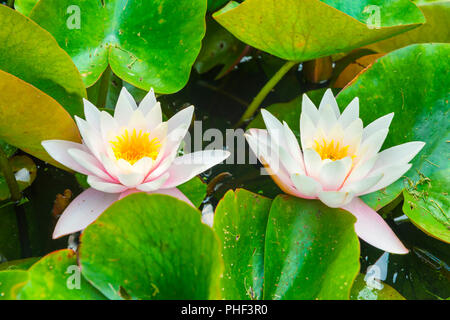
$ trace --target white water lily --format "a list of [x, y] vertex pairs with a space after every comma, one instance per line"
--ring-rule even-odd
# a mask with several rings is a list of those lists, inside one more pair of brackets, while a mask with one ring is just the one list
[[217, 150], [200, 151], [178, 157], [180, 145], [190, 125], [194, 110], [193, 106], [183, 109], [166, 122], [162, 121], [161, 107], [152, 90], [146, 96], [138, 107], [130, 93], [124, 87], [120, 94], [113, 117], [107, 111], [100, 111], [88, 101], [84, 99], [84, 109], [86, 120], [76, 117], [76, 121], [83, 140], [82, 144], [59, 140], [48, 140], [42, 142], [43, 147], [54, 159], [70, 169], [87, 175], [87, 182], [91, 186], [70, 203], [59, 219], [53, 234], [54, 239], [84, 229], [114, 202], [131, 193], [137, 192], [158, 193], [170, 195], [191, 204], [188, 198], [176, 187], [204, 171], [221, 162], [229, 156], [229, 151]]
[[286, 123], [282, 123], [266, 110], [261, 111], [267, 130], [259, 129], [250, 129], [246, 134], [246, 138], [251, 148], [282, 190], [288, 194], [306, 199], [319, 199], [329, 207], [342, 208], [352, 213], [357, 219], [355, 229], [359, 237], [376, 247], [389, 252], [403, 254], [409, 252], [381, 217], [358, 197], [384, 188], [396, 181], [412, 167], [409, 163], [424, 146], [424, 142], [409, 142], [379, 152], [388, 133], [393, 113], [383, 116], [363, 128], [363, 123], [359, 116], [359, 101], [356, 97], [341, 114], [331, 90], [327, 90], [318, 109], [306, 95], [303, 96], [300, 124], [301, 148], [294, 134]]

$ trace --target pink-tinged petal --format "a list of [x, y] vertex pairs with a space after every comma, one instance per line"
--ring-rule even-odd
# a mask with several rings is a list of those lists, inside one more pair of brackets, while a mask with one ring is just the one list
[[53, 239], [61, 237], [84, 229], [93, 222], [113, 203], [118, 200], [119, 194], [104, 193], [91, 188], [89, 188], [81, 193], [80, 195], [73, 200], [65, 210], [57, 222], [53, 235]]
[[153, 180], [157, 177], [158, 177], [162, 174], [167, 171], [176, 157], [178, 153], [176, 149], [174, 151], [159, 162], [156, 166], [145, 179], [145, 183], [146, 182]]
[[388, 186], [396, 181], [400, 178], [411, 168], [412, 164], [406, 164], [402, 165], [395, 165], [390, 167], [386, 167], [381, 170], [371, 173], [368, 177], [382, 173], [383, 177], [379, 182], [368, 190], [362, 193], [362, 195], [370, 193], [379, 190]]
[[310, 118], [308, 114], [304, 113], [302, 113], [300, 119], [300, 134], [302, 149], [304, 150], [313, 147], [316, 134], [317, 130], [316, 126]]
[[335, 191], [339, 189], [343, 183], [349, 172], [351, 168], [352, 164], [352, 160], [349, 156], [339, 160], [327, 162], [321, 167], [319, 176], [319, 180], [324, 190], [331, 191]]
[[137, 106], [135, 101], [131, 94], [130, 94], [124, 86], [121, 91], [115, 108], [114, 117], [119, 125], [120, 126], [126, 126], [128, 123], [130, 118], [133, 111], [137, 109]]
[[179, 157], [175, 159], [170, 167], [167, 171], [169, 174], [169, 178], [162, 187], [166, 189], [175, 187], [183, 183], [188, 181], [197, 175], [218, 164], [225, 160], [230, 154], [228, 151], [218, 150], [208, 150], [196, 152]]
[[[177, 113], [167, 121], [168, 129], [168, 134], [175, 130], [179, 131], [179, 135], [180, 135], [184, 136], [189, 128], [192, 120], [194, 110], [194, 106], [190, 106], [182, 110]], [[184, 134], [181, 133], [184, 132]]]
[[100, 110], [89, 101], [88, 100], [83, 98], [84, 107], [84, 111], [86, 120], [94, 130], [100, 131]]
[[119, 183], [127, 187], [134, 187], [142, 183], [145, 177], [145, 173], [139, 172], [131, 172], [127, 173], [123, 173], [118, 175]]
[[363, 141], [378, 131], [388, 129], [393, 118], [394, 114], [395, 113], [390, 113], [374, 121], [364, 128], [363, 135]]
[[369, 189], [374, 186], [381, 180], [384, 175], [381, 173], [370, 177], [368, 177], [344, 186], [340, 191], [351, 192], [358, 196], [365, 193]]
[[354, 198], [354, 194], [350, 192], [338, 191], [321, 191], [323, 192], [319, 192], [318, 197], [323, 203], [332, 208], [336, 208], [341, 207], [347, 204]]
[[290, 128], [286, 122], [283, 122], [284, 131], [284, 135], [286, 139], [286, 146], [287, 150], [291, 153], [293, 159], [298, 162], [303, 172], [305, 172], [305, 170], [302, 151], [301, 150], [297, 139], [295, 135]]
[[[141, 102], [138, 109], [139, 110], [145, 115], [143, 116], [147, 116], [148, 112], [150, 112], [157, 102], [156, 99], [153, 88], [151, 88], [150, 91], [149, 91]], [[161, 119], [160, 123], [162, 121]]]
[[339, 118], [339, 122], [341, 123], [342, 127], [346, 128], [348, 125], [354, 121], [359, 118], [359, 98], [355, 97], [348, 105], [342, 113], [340, 117]]
[[150, 131], [155, 128], [161, 123], [162, 123], [162, 113], [161, 106], [159, 102], [157, 102], [151, 109], [150, 111], [145, 114], [145, 120], [148, 130]]
[[357, 218], [357, 222], [355, 224], [355, 230], [359, 237], [368, 243], [380, 249], [391, 253], [402, 254], [408, 253], [408, 249], [404, 246], [381, 216], [375, 211], [368, 206], [359, 198], [354, 198], [352, 202], [342, 207], [344, 209], [350, 212]]
[[394, 164], [398, 165], [405, 164], [412, 160], [420, 151], [424, 147], [425, 143], [424, 142], [414, 141], [395, 146], [388, 149], [384, 150], [378, 154], [378, 158], [373, 168], [374, 171], [379, 170], [385, 167], [390, 166]]
[[317, 124], [319, 120], [319, 112], [315, 105], [314, 104], [306, 94], [303, 94], [302, 99], [302, 105], [301, 114], [305, 114], [310, 118], [314, 125], [318, 125]]
[[303, 195], [302, 197], [305, 198], [316, 198], [318, 194], [322, 191], [322, 188], [320, 184], [312, 178], [308, 176], [300, 174], [292, 174], [291, 179], [299, 193]]
[[[322, 118], [324, 114], [328, 113], [328, 111], [325, 112], [325, 109], [330, 108], [334, 115], [333, 119], [337, 119], [340, 115], [340, 111], [336, 100], [333, 94], [331, 89], [327, 89], [321, 101], [318, 109], [321, 116]], [[331, 116], [327, 115], [327, 119]]]
[[93, 188], [99, 191], [107, 193], [120, 193], [129, 188], [125, 186], [120, 184], [119, 184], [107, 182], [101, 179], [96, 176], [88, 175], [87, 179], [87, 183]]
[[[168, 189], [160, 189], [155, 191], [149, 192], [145, 192], [148, 194], [161, 194], [171, 196], [185, 202], [195, 208], [196, 208], [192, 203], [179, 189], [175, 188], [172, 188]], [[119, 200], [120, 200], [129, 195], [135, 193], [142, 192], [144, 192], [136, 189], [129, 189], [121, 194], [120, 195]]]
[[266, 170], [271, 176], [275, 183], [279, 186], [281, 190], [288, 194], [299, 196], [298, 192], [294, 186], [290, 178], [290, 175], [284, 167], [278, 157], [278, 154], [272, 150], [270, 146], [265, 143], [268, 141], [268, 131], [261, 129], [249, 129], [247, 133], [244, 135], [250, 147], [250, 148], [264, 166]]
[[75, 171], [79, 172], [83, 174], [91, 174], [91, 172], [87, 170], [71, 157], [68, 152], [69, 149], [78, 149], [83, 151], [87, 151], [86, 147], [80, 144], [74, 142], [61, 140], [48, 140], [40, 142], [43, 147], [52, 158], [67, 167]]
[[261, 109], [261, 113], [268, 132], [269, 132], [271, 143], [278, 144], [276, 145], [281, 145], [282, 136], [284, 131], [283, 126], [280, 121], [269, 112], [265, 109]]
[[101, 136], [100, 132], [92, 128], [90, 124], [86, 121], [76, 116], [75, 117], [76, 122], [84, 143], [92, 154], [100, 161], [100, 153], [104, 151], [104, 145]]
[[116, 182], [105, 170], [102, 164], [95, 157], [88, 153], [78, 149], [69, 149], [68, 151], [69, 155], [90, 173], [89, 175], [93, 174], [106, 181], [111, 182]]
[[154, 180], [141, 184], [136, 187], [136, 189], [143, 191], [149, 192], [157, 190], [161, 188], [167, 180], [169, 177], [169, 173], [166, 173], [161, 176], [157, 178]]
[[311, 149], [305, 149], [303, 153], [304, 153], [304, 158], [305, 168], [308, 176], [310, 176], [318, 179], [320, 174], [320, 170], [322, 165], [322, 160], [320, 156], [315, 150]]
[[376, 155], [366, 161], [363, 160], [359, 162], [353, 167], [352, 171], [349, 176], [346, 180], [344, 186], [350, 185], [349, 184], [360, 180], [366, 177], [368, 174], [372, 169], [378, 157], [377, 155]]

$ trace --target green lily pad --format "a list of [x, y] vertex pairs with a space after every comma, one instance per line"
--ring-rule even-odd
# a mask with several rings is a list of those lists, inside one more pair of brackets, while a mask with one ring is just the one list
[[16, 299], [17, 291], [19, 291], [22, 286], [27, 283], [28, 279], [28, 272], [21, 270], [9, 270], [5, 271], [0, 271], [0, 300], [12, 300]]
[[315, 200], [307, 200], [284, 195], [280, 195], [274, 200], [270, 211], [266, 234], [264, 270], [264, 299], [349, 299], [351, 286], [359, 271], [359, 242], [354, 229], [355, 217], [341, 209], [332, 209]]
[[207, 0], [207, 5], [208, 11], [214, 11], [226, 4], [230, 0]]
[[[28, 18], [5, 6], [0, 6], [0, 69], [19, 78], [52, 97], [72, 115], [83, 115], [83, 109], [82, 97], [86, 97], [86, 91], [79, 73], [71, 59], [50, 34]], [[27, 98], [15, 94], [7, 104], [19, 103]], [[42, 105], [36, 112], [44, 112]], [[11, 83], [7, 90], [14, 90]]]
[[40, 0], [15, 0], [14, 4], [14, 8], [19, 12], [26, 16], [28, 16], [33, 8], [37, 3]]
[[365, 275], [359, 273], [356, 279], [351, 290], [351, 300], [405, 300], [405, 298], [393, 288], [386, 284], [379, 282], [382, 287], [381, 289], [371, 287], [367, 285], [365, 279], [364, 281]]
[[23, 259], [10, 261], [6, 262], [0, 264], [0, 271], [13, 270], [27, 270], [36, 262], [41, 258], [35, 257], [30, 257], [32, 258], [27, 258]]
[[449, 104], [450, 94], [448, 90], [450, 86], [449, 69], [450, 44], [416, 44], [392, 52], [380, 58], [368, 69], [352, 81], [338, 96], [338, 102], [342, 109], [357, 95], [360, 100], [360, 116], [365, 124], [391, 112], [395, 113], [388, 136], [382, 148], [386, 148], [410, 141], [423, 141], [427, 144], [412, 162], [413, 166], [406, 174], [406, 178], [400, 179], [385, 189], [372, 193], [370, 197], [381, 197], [385, 203], [394, 200], [402, 189], [405, 200], [404, 212], [422, 229], [447, 242], [450, 238], [448, 210], [449, 206], [448, 187], [450, 183], [449, 164], [447, 157], [450, 135]]
[[213, 15], [216, 20], [239, 39], [252, 46], [286, 60], [297, 61], [305, 61], [341, 52], [345, 52], [398, 34], [409, 30], [426, 21], [419, 10], [410, 0], [376, 1], [366, 1], [350, 2], [343, 0], [276, 0], [248, 0], [240, 4], [232, 2]]
[[[78, 142], [82, 142], [78, 130], [78, 129], [70, 115], [57, 101], [34, 86], [6, 72], [0, 70], [0, 110], [0, 138], [9, 144], [19, 148], [34, 156], [50, 163], [60, 168], [65, 168], [47, 154], [41, 143], [44, 140], [57, 139]], [[0, 5], [0, 12], [3, 10]]]
[[219, 203], [216, 209], [214, 221], [214, 228], [220, 240], [222, 248], [225, 267], [224, 273], [221, 280], [222, 296], [225, 299], [261, 299], [263, 295], [264, 267], [264, 251], [266, 227], [270, 208], [272, 200], [242, 189], [238, 189], [234, 192], [230, 190]]
[[182, 193], [186, 195], [193, 204], [197, 207], [199, 207], [202, 203], [206, 196], [207, 192], [207, 186], [199, 177], [195, 177], [190, 180], [177, 187]]
[[200, 299], [217, 298], [219, 293], [219, 277], [222, 271], [222, 264], [218, 241], [211, 228], [201, 223], [201, 213], [184, 202], [165, 195], [137, 193], [126, 197], [115, 203], [108, 209], [92, 224], [86, 228], [82, 236], [79, 254], [83, 275], [109, 299]]
[[166, 0], [154, 1], [138, 0], [134, 1], [116, 0], [98, 1], [68, 0], [41, 0], [32, 11], [30, 17], [53, 35], [63, 49], [67, 51], [79, 69], [86, 86], [91, 86], [96, 82], [109, 64], [117, 76], [139, 88], [149, 90], [152, 86], [158, 93], [172, 93], [178, 91], [187, 83], [191, 67], [198, 55], [205, 29], [206, 0], [182, 0], [174, 1]]
[[450, 4], [449, 0], [427, 1], [416, 0], [415, 2], [426, 18], [426, 23], [417, 28], [386, 40], [380, 41], [367, 47], [371, 49], [380, 52], [389, 52], [408, 45], [416, 43], [446, 43], [450, 42]]
[[16, 298], [26, 300], [101, 300], [105, 298], [82, 277], [77, 261], [76, 255], [73, 250], [66, 249], [53, 252], [44, 257], [29, 268], [27, 272], [30, 280], [18, 291]]

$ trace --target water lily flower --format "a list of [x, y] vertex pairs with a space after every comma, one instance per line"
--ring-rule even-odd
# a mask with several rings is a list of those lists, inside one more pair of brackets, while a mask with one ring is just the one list
[[355, 230], [360, 237], [371, 245], [392, 253], [404, 254], [408, 251], [383, 219], [358, 197], [385, 188], [397, 180], [412, 167], [410, 162], [423, 146], [424, 142], [410, 142], [389, 148], [379, 152], [388, 133], [393, 113], [383, 116], [363, 128], [363, 123], [359, 116], [359, 101], [356, 97], [341, 114], [337, 103], [331, 91], [327, 90], [323, 97], [318, 109], [307, 96], [303, 95], [300, 123], [301, 149], [294, 134], [286, 123], [282, 123], [266, 110], [261, 111], [267, 130], [259, 129], [250, 129], [245, 135], [249, 145], [276, 183], [285, 193], [298, 197], [309, 199], [318, 199], [328, 206], [334, 208], [341, 208], [350, 212], [356, 217]]
[[192, 205], [188, 198], [176, 187], [204, 171], [221, 162], [229, 156], [229, 151], [217, 150], [200, 151], [179, 156], [179, 147], [190, 125], [194, 109], [193, 105], [184, 109], [176, 114], [166, 122], [162, 122], [162, 113], [160, 104], [156, 99], [152, 89], [138, 106], [129, 92], [124, 87], [120, 94], [113, 116], [105, 111], [100, 111], [88, 101], [84, 99], [84, 109], [86, 120], [75, 117], [83, 142], [82, 144], [60, 140], [43, 140], [42, 145], [51, 157], [68, 168], [86, 175], [88, 183], [91, 187], [80, 194], [65, 210], [59, 219], [53, 234], [53, 239], [82, 230], [90, 224], [106, 209], [114, 202], [133, 192], [161, 193], [175, 197]]

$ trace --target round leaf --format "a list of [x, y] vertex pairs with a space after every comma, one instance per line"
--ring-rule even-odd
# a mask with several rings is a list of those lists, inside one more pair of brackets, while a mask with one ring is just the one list
[[115, 203], [108, 209], [92, 224], [86, 228], [81, 238], [80, 259], [83, 274], [104, 294], [111, 299], [205, 299], [217, 297], [219, 277], [222, 270], [222, 263], [217, 239], [212, 229], [201, 223], [200, 213], [184, 202], [165, 195], [138, 193], [126, 197]]
[[419, 9], [408, 0], [378, 1], [359, 1], [350, 3], [345, 0], [276, 0], [247, 0], [241, 4], [230, 3], [224, 8], [213, 15], [215, 19], [240, 40], [252, 46], [286, 60], [299, 61], [304, 61], [326, 56], [340, 52], [345, 52], [358, 47], [381, 40], [413, 28], [418, 24], [426, 22]]
[[41, 0], [33, 10], [30, 17], [50, 32], [73, 59], [83, 77], [86, 87], [94, 84], [109, 64], [116, 75], [135, 86], [148, 91], [152, 86], [158, 93], [171, 93], [180, 90], [187, 82], [191, 67], [198, 55], [205, 30], [206, 1], [202, 0], [161, 0], [157, 1], [137, 0], [133, 1], [113, 0], [99, 1], [67, 0]]
[[222, 294], [223, 298], [228, 299], [261, 299], [263, 294], [264, 264], [264, 250], [266, 227], [271, 203], [270, 199], [257, 195], [242, 189], [238, 189], [234, 192], [230, 190], [219, 203], [216, 209], [214, 221], [214, 228], [219, 238], [221, 243], [225, 267], [223, 276], [221, 280]]
[[[0, 6], [0, 69], [17, 77], [39, 89], [54, 99], [72, 115], [83, 115], [83, 107], [82, 98], [86, 96], [86, 91], [79, 73], [69, 56], [61, 49], [56, 41], [50, 34], [35, 23], [17, 12], [5, 6]], [[21, 96], [14, 96], [7, 104], [12, 104], [16, 100], [25, 99]], [[34, 112], [46, 112], [42, 106]], [[14, 92], [11, 84], [6, 90]]]
[[395, 113], [388, 135], [383, 147], [386, 148], [411, 141], [423, 141], [427, 144], [412, 161], [413, 166], [406, 174], [406, 179], [401, 179], [385, 189], [370, 194], [371, 199], [382, 197], [385, 204], [397, 197], [403, 189], [405, 200], [404, 212], [417, 224], [429, 233], [445, 241], [450, 239], [449, 201], [447, 187], [450, 183], [449, 164], [447, 156], [450, 137], [449, 100], [450, 79], [448, 75], [450, 50], [450, 44], [416, 44], [394, 51], [380, 58], [368, 69], [350, 83], [338, 96], [339, 105], [344, 108], [356, 95], [360, 100], [360, 116], [365, 124], [391, 112]]
[[77, 126], [67, 111], [55, 100], [30, 84], [25, 82], [10, 74], [0, 70], [0, 107], [0, 138], [34, 156], [61, 168], [63, 166], [51, 158], [41, 145], [42, 140], [58, 139], [81, 142]]
[[282, 195], [274, 199], [270, 212], [266, 233], [264, 271], [264, 299], [348, 299], [353, 281], [359, 272], [359, 242], [354, 229], [355, 218], [349, 213], [340, 209], [332, 209], [315, 200], [308, 200]]
[[0, 300], [12, 300], [16, 299], [17, 292], [28, 280], [28, 272], [21, 270], [10, 270], [6, 271], [0, 271]]

